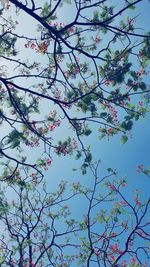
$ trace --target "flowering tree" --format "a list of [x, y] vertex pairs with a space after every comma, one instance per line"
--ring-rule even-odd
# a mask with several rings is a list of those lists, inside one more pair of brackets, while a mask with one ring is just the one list
[[[150, 95], [148, 85], [144, 82], [150, 57], [150, 33], [140, 29], [136, 9], [142, 0], [130, 1], [124, 0], [117, 3], [110, 0], [95, 1], [83, 0], [53, 0], [49, 1], [31, 0], [0, 0], [0, 55], [1, 59], [0, 74], [0, 96], [1, 106], [0, 110], [1, 126], [6, 130], [1, 133], [0, 150], [1, 160], [0, 221], [4, 234], [0, 234], [0, 266], [38, 267], [45, 266], [63, 267], [67, 266], [106, 267], [145, 267], [149, 265], [149, 254], [150, 240], [148, 212], [150, 200], [145, 196], [141, 197], [140, 192], [136, 189], [132, 200], [125, 192], [126, 181], [117, 177], [116, 171], [109, 168], [106, 176], [100, 178], [97, 171], [99, 166], [92, 163], [92, 155], [90, 149], [86, 144], [84, 137], [88, 136], [97, 128], [99, 139], [108, 138], [118, 134], [123, 144], [128, 141], [134, 122], [147, 114]], [[92, 184], [89, 188], [77, 182], [73, 183], [70, 189], [64, 180], [56, 192], [49, 193], [43, 178], [43, 170], [47, 170], [52, 162], [54, 153], [61, 156], [74, 154], [77, 159], [83, 159], [81, 170], [84, 175], [89, 167], [93, 177]], [[84, 204], [81, 215], [76, 213], [73, 205], [79, 201]], [[143, 173], [149, 178], [150, 172], [139, 165], [138, 172]]]
[[[52, 193], [47, 192], [47, 186], [42, 182], [37, 186], [33, 183], [27, 183], [20, 180], [17, 184], [13, 182], [9, 183], [9, 189], [1, 187], [0, 196], [1, 205], [0, 212], [0, 218], [1, 226], [4, 227], [4, 234], [0, 234], [0, 263], [1, 267], [9, 266], [14, 267], [18, 266], [23, 267], [40, 267], [53, 266], [57, 267], [78, 266], [133, 267], [149, 267], [150, 235], [149, 228], [150, 222], [148, 218], [150, 207], [150, 200], [145, 197], [141, 197], [139, 191], [135, 189], [135, 193], [132, 200], [126, 196], [125, 189], [127, 185], [125, 179], [119, 179], [115, 170], [109, 168], [107, 175], [102, 178], [98, 177], [98, 165], [94, 165], [94, 169], [92, 185], [88, 188], [77, 182], [73, 183], [70, 188], [64, 180], [60, 183], [57, 191]], [[85, 208], [81, 211], [81, 215], [75, 213], [74, 204], [79, 202], [85, 203]], [[17, 195], [14, 200], [7, 199], [6, 194], [7, 190], [11, 191], [13, 195]]]
[[[146, 68], [150, 57], [150, 35], [140, 30], [136, 21], [136, 9], [142, 0], [130, 1], [125, 0], [117, 4], [110, 0], [94, 1], [76, 1], [66, 0], [43, 2], [37, 0], [25, 1], [10, 0], [1, 2], [1, 13], [0, 17], [1, 33], [0, 43], [1, 47], [0, 53], [1, 61], [0, 89], [1, 99], [1, 125], [8, 130], [1, 137], [1, 156], [6, 164], [12, 164], [7, 174], [2, 175], [2, 179], [12, 177], [20, 165], [29, 166], [40, 172], [40, 167], [52, 162], [52, 152], [62, 155], [71, 154], [75, 151], [77, 159], [84, 155], [83, 172], [85, 172], [87, 162], [91, 161], [92, 156], [82, 141], [82, 137], [90, 135], [93, 128], [93, 124], [97, 125], [99, 138], [111, 137], [116, 134], [121, 134], [122, 144], [127, 141], [134, 122], [146, 114], [149, 100], [149, 87], [142, 81], [147, 72]], [[35, 148], [40, 147], [44, 144], [43, 152], [45, 153], [44, 157], [29, 164], [26, 152], [21, 157], [20, 153], [30, 147]], [[72, 128], [72, 138], [66, 138], [67, 133], [59, 142], [56, 137], [58, 130], [65, 128]], [[71, 15], [67, 17], [63, 15], [69, 11]], [[29, 24], [26, 28], [24, 21]], [[32, 24], [32, 31], [29, 30]]]

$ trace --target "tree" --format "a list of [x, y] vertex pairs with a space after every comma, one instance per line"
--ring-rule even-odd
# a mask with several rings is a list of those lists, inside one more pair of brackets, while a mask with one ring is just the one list
[[[6, 160], [10, 162], [9, 174], [1, 177], [1, 179], [12, 178], [19, 166], [29, 166], [40, 172], [41, 162], [35, 160], [31, 165], [25, 152], [20, 158], [20, 152], [28, 147], [40, 147], [44, 144], [44, 164], [51, 163], [53, 152], [59, 155], [72, 154], [74, 150], [77, 158], [84, 157], [82, 168], [85, 173], [87, 162], [91, 160], [92, 156], [83, 141], [83, 137], [90, 135], [93, 129], [93, 124], [97, 125], [99, 138], [110, 137], [120, 133], [122, 144], [127, 141], [134, 122], [145, 115], [148, 109], [147, 105], [149, 101], [149, 89], [143, 80], [147, 72], [147, 67], [150, 56], [150, 38], [149, 32], [142, 34], [136, 22], [136, 8], [142, 0], [132, 1], [124, 1], [116, 5], [107, 0], [97, 1], [52, 1], [48, 2], [34, 1], [1, 0], [1, 49], [0, 54], [2, 61], [0, 82], [1, 86], [1, 125], [9, 130], [1, 136], [1, 155], [6, 165]], [[71, 127], [73, 138], [62, 138], [59, 142], [56, 137], [57, 129]], [[31, 32], [22, 26], [24, 20], [30, 20], [35, 30]], [[68, 19], [61, 14], [69, 9], [72, 15]], [[68, 137], [71, 134], [68, 129]], [[19, 150], [19, 157], [16, 156]]]
[[[147, 196], [140, 196], [139, 190], [135, 189], [133, 199], [127, 195], [125, 179], [119, 179], [115, 170], [108, 168], [106, 176], [101, 177], [98, 172], [98, 164], [94, 162], [90, 148], [87, 144], [85, 137], [90, 135], [97, 127], [99, 139], [119, 135], [123, 144], [127, 142], [134, 123], [148, 112], [150, 95], [149, 88], [144, 79], [147, 74], [147, 68], [150, 57], [150, 34], [145, 28], [145, 33], [140, 29], [137, 15], [138, 7], [144, 0], [129, 1], [125, 0], [118, 3], [109, 0], [95, 1], [81, 0], [77, 1], [63, 0], [44, 2], [37, 0], [0, 0], [0, 25], [1, 29], [0, 42], [1, 72], [0, 77], [1, 125], [5, 130], [1, 135], [0, 151], [1, 159], [0, 221], [4, 234], [0, 235], [0, 266], [38, 267], [45, 266], [65, 267], [69, 266], [104, 267], [146, 267], [149, 263], [149, 250], [150, 244], [149, 221], [148, 217], [150, 200]], [[56, 192], [49, 193], [44, 178], [43, 170], [47, 170], [51, 165], [54, 153], [59, 156], [63, 156], [75, 154], [76, 159], [82, 159], [81, 168], [82, 174], [86, 174], [89, 170], [94, 177], [89, 187], [76, 181], [69, 187], [66, 181], [61, 182]], [[75, 214], [74, 205], [79, 201], [84, 204], [81, 214]], [[149, 169], [144, 170], [142, 165], [138, 165], [138, 172], [145, 174], [148, 179], [150, 174]], [[29, 26], [23, 27], [24, 20]], [[68, 18], [64, 15], [67, 9]]]
[[[57, 267], [78, 266], [87, 266], [136, 267], [143, 267], [149, 266], [150, 237], [148, 216], [150, 207], [150, 199], [141, 197], [139, 191], [135, 189], [135, 194], [131, 200], [126, 195], [126, 181], [118, 176], [115, 170], [108, 168], [106, 176], [102, 177], [98, 177], [98, 164], [96, 164], [91, 188], [88, 188], [78, 182], [73, 183], [69, 188], [64, 180], [61, 182], [57, 191], [52, 193], [47, 192], [46, 184], [42, 182], [38, 186], [33, 183], [27, 183], [19, 181], [16, 183], [11, 182], [10, 187], [5, 189], [1, 187], [0, 196], [1, 205], [0, 212], [0, 220], [1, 224], [4, 228], [4, 234], [1, 234], [0, 241], [0, 261], [1, 267], [10, 266], [30, 267], [53, 266]], [[74, 203], [85, 202], [85, 208], [80, 215], [75, 213]], [[7, 190], [18, 196], [13, 200], [7, 199], [5, 195]]]

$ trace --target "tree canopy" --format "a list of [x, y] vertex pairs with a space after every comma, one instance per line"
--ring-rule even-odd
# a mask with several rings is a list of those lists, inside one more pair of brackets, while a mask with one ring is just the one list
[[[0, 211], [0, 221], [2, 226], [7, 235], [2, 235], [0, 239], [1, 244], [0, 261], [1, 266], [15, 266], [28, 267], [57, 266], [61, 267], [74, 266], [86, 266], [137, 267], [148, 266], [150, 237], [149, 228], [150, 223], [147, 219], [150, 207], [150, 199], [142, 199], [138, 190], [135, 190], [132, 202], [126, 194], [127, 186], [125, 179], [119, 178], [115, 170], [109, 169], [106, 176], [102, 177], [98, 177], [98, 165], [95, 165], [92, 184], [90, 188], [75, 181], [69, 188], [64, 180], [60, 183], [57, 191], [52, 193], [47, 192], [47, 188], [45, 183], [41, 183], [37, 188], [34, 183], [27, 184], [22, 181], [18, 181], [17, 187], [11, 184], [11, 192], [15, 191], [16, 199], [6, 199], [4, 188], [1, 188], [0, 195], [1, 206]], [[74, 209], [73, 202], [80, 203], [85, 201], [85, 208], [80, 210], [81, 215], [77, 215]]]
[[[0, 179], [1, 183], [0, 192], [0, 222], [4, 227], [6, 234], [0, 236], [0, 266], [39, 267], [45, 266], [66, 267], [72, 266], [101, 267], [148, 267], [150, 240], [148, 213], [150, 200], [147, 196], [141, 199], [139, 191], [135, 189], [133, 201], [128, 196], [126, 190], [126, 180], [119, 177], [114, 169], [108, 168], [106, 175], [102, 176], [98, 173], [98, 163], [94, 160], [90, 146], [87, 141], [92, 132], [96, 130], [100, 144], [105, 137], [109, 139], [118, 135], [118, 142], [126, 143], [130, 137], [135, 122], [146, 116], [149, 110], [150, 90], [146, 80], [150, 55], [150, 32], [147, 27], [143, 28], [140, 23], [138, 6], [142, 3], [146, 4], [145, 0], [116, 1], [106, 0], [52, 0], [48, 1], [32, 0], [0, 0], [0, 99], [1, 103], [0, 112], [0, 122], [2, 131], [0, 135], [0, 144], [1, 168]], [[49, 170], [55, 155], [63, 157], [72, 155], [81, 162], [80, 167], [81, 173], [85, 175], [90, 171], [93, 178], [91, 188], [76, 182], [69, 186], [65, 180], [61, 182], [56, 192], [49, 192], [44, 178], [45, 171]], [[80, 217], [73, 210], [73, 204], [79, 200], [84, 203], [86, 207]], [[149, 178], [150, 170], [139, 165], [137, 171]]]
[[[82, 141], [83, 137], [91, 134], [93, 125], [97, 127], [99, 139], [119, 134], [123, 144], [128, 140], [134, 122], [145, 115], [148, 109], [147, 104], [149, 100], [149, 87], [144, 81], [144, 77], [147, 73], [147, 66], [150, 56], [150, 41], [149, 32], [143, 33], [136, 23], [136, 7], [142, 1], [123, 1], [117, 5], [111, 1], [52, 1], [48, 2], [34, 1], [12, 1], [1, 1], [1, 58], [2, 62], [0, 79], [1, 85], [1, 125], [6, 125], [8, 132], [1, 137], [1, 153], [2, 157], [12, 162], [14, 171], [20, 165], [33, 167], [37, 171], [42, 164], [38, 162], [29, 163], [24, 155], [18, 159], [15, 151], [27, 147], [37, 147], [44, 143], [43, 152], [46, 152], [48, 162], [52, 161], [52, 152], [61, 155], [71, 154], [76, 150], [76, 157], [84, 156], [88, 162], [92, 157]], [[73, 138], [65, 137], [58, 141], [54, 136], [59, 126], [73, 129]], [[34, 25], [32, 30], [22, 24], [24, 20]], [[71, 14], [68, 19], [61, 14], [68, 10]]]

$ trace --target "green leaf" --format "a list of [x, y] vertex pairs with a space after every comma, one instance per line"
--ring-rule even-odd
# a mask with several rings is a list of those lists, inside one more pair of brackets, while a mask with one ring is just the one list
[[112, 172], [114, 170], [112, 168], [108, 168], [107, 170], [108, 172]]
[[4, 257], [0, 256], [0, 263], [1, 265], [4, 261]]
[[145, 91], [146, 89], [146, 84], [144, 82], [140, 82], [139, 85], [139, 86], [141, 89], [141, 90]]
[[127, 142], [128, 138], [126, 135], [123, 135], [121, 138], [121, 143], [124, 144]]
[[137, 9], [136, 8], [133, 4], [132, 6], [129, 6], [128, 9], [133, 10]]
[[129, 121], [126, 122], [125, 120], [121, 125], [122, 128], [128, 131], [130, 131], [132, 129], [133, 123], [130, 119]]
[[102, 117], [106, 117], [107, 116], [107, 112], [103, 112], [99, 115]]
[[22, 187], [26, 187], [26, 183], [23, 181], [18, 181], [18, 185]]
[[75, 159], [78, 160], [82, 155], [80, 151], [77, 151], [77, 153]]
[[84, 135], [89, 136], [92, 132], [88, 127], [86, 130], [85, 128]]

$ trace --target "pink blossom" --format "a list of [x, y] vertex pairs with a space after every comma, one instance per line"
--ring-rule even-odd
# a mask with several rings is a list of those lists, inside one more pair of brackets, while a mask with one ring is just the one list
[[139, 106], [143, 106], [143, 102], [141, 101], [139, 101]]
[[120, 201], [120, 205], [125, 206], [127, 205], [127, 202], [125, 201]]
[[47, 160], [46, 158], [46, 162], [48, 166], [50, 166], [52, 161], [49, 157]]
[[116, 187], [114, 185], [110, 185], [110, 189], [113, 191], [117, 191]]

